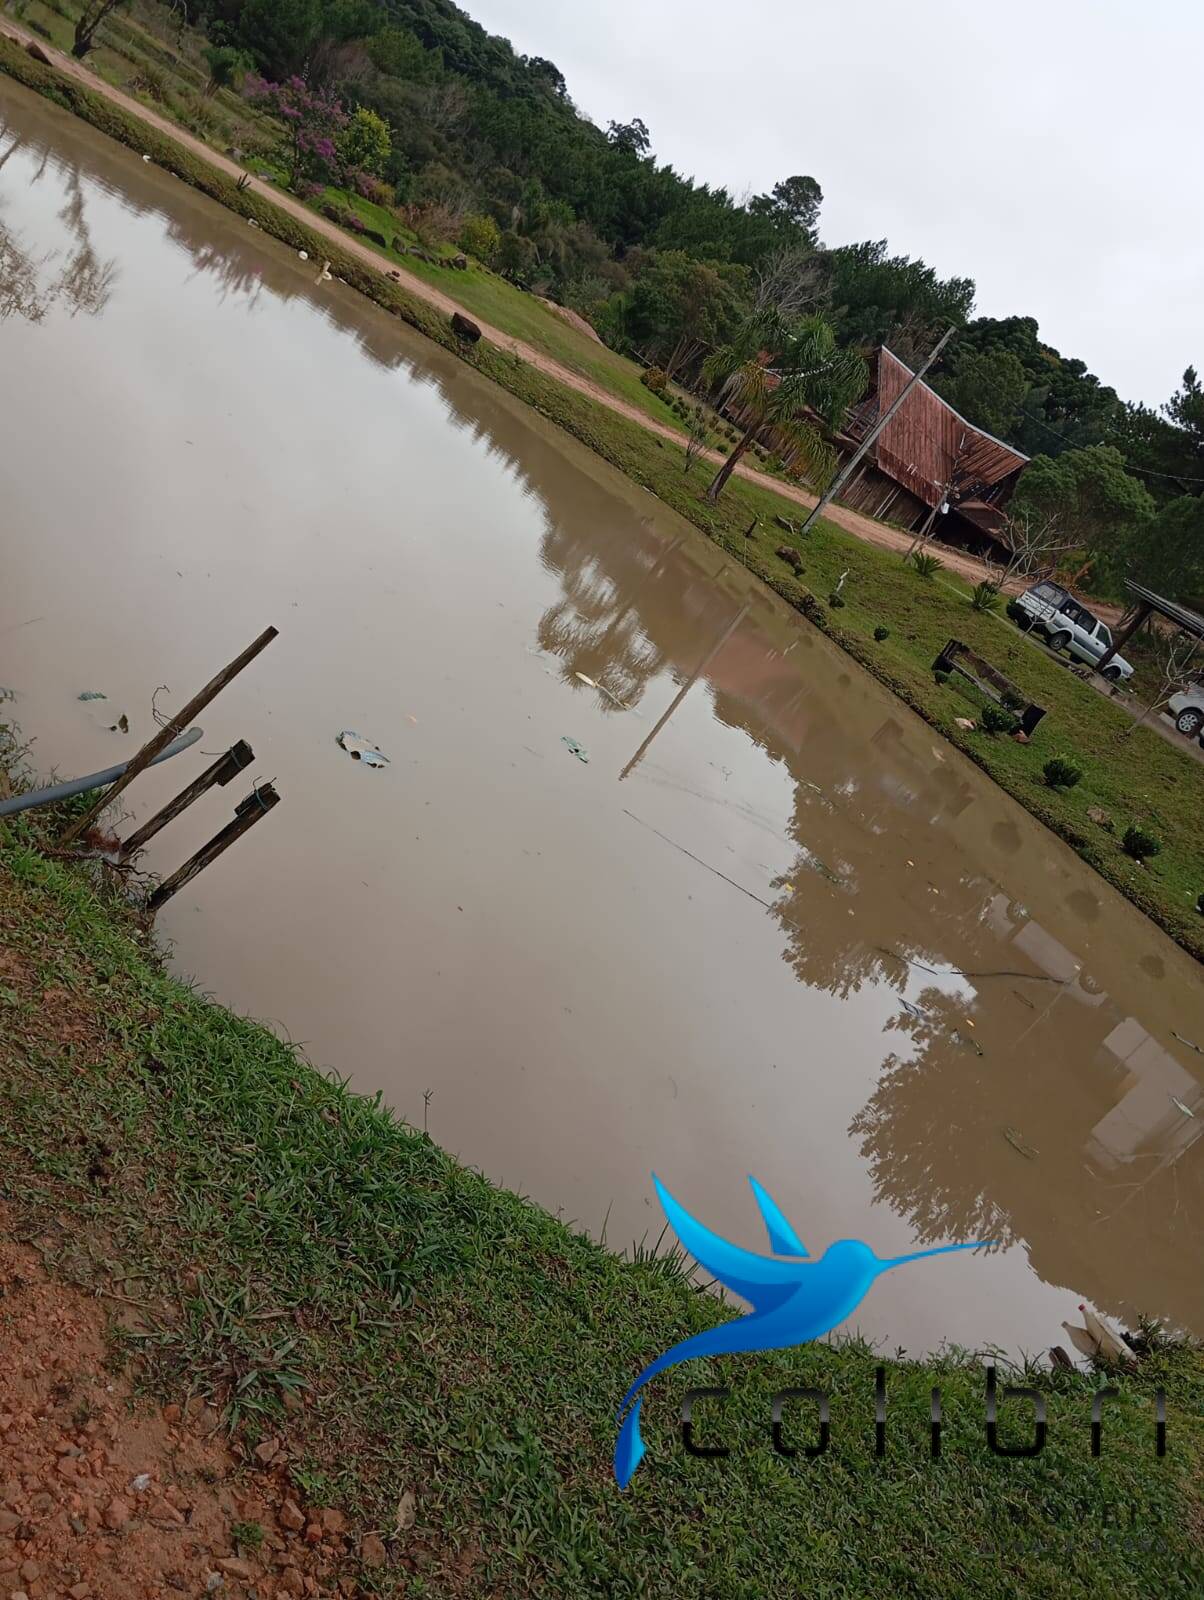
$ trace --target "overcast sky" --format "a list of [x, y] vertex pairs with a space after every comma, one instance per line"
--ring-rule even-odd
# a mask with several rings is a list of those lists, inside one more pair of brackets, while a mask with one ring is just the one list
[[894, 252], [921, 256], [941, 274], [974, 278], [979, 315], [1036, 315], [1045, 341], [1079, 358], [1125, 398], [1161, 405], [1189, 362], [1204, 369], [1204, 3], [1187, 0], [1009, 0], [1006, 5], [960, 0], [863, 0], [851, 5], [788, 0], [458, 0], [463, 9], [522, 53], [548, 57], [563, 71], [576, 106], [598, 122], [644, 118], [658, 159], [736, 193], [763, 192], [785, 175], [811, 174], [825, 191], [820, 233], [829, 245], [886, 236]]

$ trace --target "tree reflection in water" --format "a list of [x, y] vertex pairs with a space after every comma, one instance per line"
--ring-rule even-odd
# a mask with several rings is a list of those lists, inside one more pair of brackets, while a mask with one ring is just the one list
[[[61, 180], [65, 193], [64, 204], [56, 215], [73, 237], [74, 246], [63, 260], [63, 250], [54, 248], [37, 257], [28, 252], [18, 235], [0, 218], [0, 320], [14, 316], [38, 325], [57, 306], [72, 316], [82, 313], [99, 316], [109, 302], [118, 272], [116, 259], [99, 257], [89, 230], [80, 168], [68, 162], [51, 158], [50, 152], [42, 146], [40, 163], [28, 179], [31, 184], [40, 182], [50, 167]], [[21, 139], [12, 138], [6, 149], [0, 150], [0, 171], [23, 146]], [[7, 133], [0, 128], [0, 141]]]

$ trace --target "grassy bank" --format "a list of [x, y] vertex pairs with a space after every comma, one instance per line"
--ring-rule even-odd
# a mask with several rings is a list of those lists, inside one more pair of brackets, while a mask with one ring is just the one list
[[[414, 1490], [415, 1524], [387, 1542], [388, 1564], [360, 1575], [369, 1592], [443, 1595], [757, 1598], [769, 1594], [1083, 1597], [1199, 1594], [1204, 1575], [1199, 1471], [1204, 1460], [1204, 1366], [1196, 1352], [1172, 1346], [1150, 1355], [1107, 1404], [1103, 1455], [1089, 1454], [1091, 1380], [1076, 1374], [1029, 1374], [1048, 1399], [1049, 1444], [1037, 1460], [999, 1460], [985, 1449], [981, 1371], [958, 1358], [888, 1364], [888, 1455], [873, 1459], [874, 1354], [861, 1346], [804, 1348], [782, 1356], [695, 1364], [655, 1385], [647, 1416], [648, 1457], [622, 1496], [609, 1475], [616, 1405], [632, 1378], [659, 1350], [726, 1313], [662, 1263], [625, 1262], [447, 1157], [427, 1138], [309, 1067], [270, 1033], [211, 1004], [163, 973], [139, 930], [74, 868], [36, 854], [28, 824], [0, 826], [0, 1195], [57, 1276], [139, 1307], [136, 1329], [115, 1333], [116, 1353], [160, 1399], [207, 1395], [244, 1443], [281, 1435], [299, 1498], [345, 1508], [354, 1530], [393, 1529], [399, 1495]], [[832, 1393], [832, 1448], [817, 1460], [778, 1458], [769, 1444], [769, 1398], [784, 1385], [815, 1385]], [[723, 1425], [732, 1454], [723, 1461], [690, 1459], [671, 1424], [687, 1384], [731, 1384]], [[945, 1427], [941, 1460], [928, 1459], [929, 1389], [942, 1387]], [[1168, 1454], [1155, 1457], [1152, 1389], [1168, 1391]], [[1005, 1442], [1026, 1437], [1023, 1405], [1003, 1407]]]
[[[736, 476], [715, 507], [704, 502], [706, 468], [685, 475], [681, 449], [484, 341], [470, 349], [457, 342], [443, 316], [255, 192], [239, 190], [233, 180], [102, 96], [36, 62], [11, 41], [0, 38], [0, 68], [139, 152], [294, 248], [330, 258], [336, 275], [491, 378], [656, 495], [742, 562], [849, 652], [1195, 956], [1204, 960], [1204, 919], [1195, 906], [1204, 886], [1204, 840], [1198, 822], [1203, 772], [1190, 756], [1144, 727], [1125, 737], [1132, 713], [1102, 696], [998, 617], [974, 611], [957, 582], [924, 581], [892, 555], [823, 522], [800, 549], [805, 570], [797, 578], [774, 551], [792, 540], [774, 519], [799, 517], [798, 505]], [[958, 637], [987, 656], [1049, 713], [1030, 746], [958, 728], [956, 720], [978, 710], [952, 685], [937, 685], [929, 668], [949, 637]], [[1128, 826], [1137, 824], [1160, 840], [1162, 852], [1143, 867], [1125, 855], [1120, 843]], [[1043, 763], [1058, 754], [1081, 766], [1083, 780], [1070, 791], [1055, 792], [1043, 782]], [[826, 603], [842, 574], [846, 574], [840, 610]], [[883, 642], [872, 637], [879, 626], [890, 630]]]

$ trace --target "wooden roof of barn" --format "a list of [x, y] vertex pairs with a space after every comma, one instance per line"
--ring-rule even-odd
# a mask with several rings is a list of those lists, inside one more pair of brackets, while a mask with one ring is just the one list
[[[919, 382], [877, 439], [873, 448], [878, 467], [931, 507], [939, 504], [952, 485], [954, 502], [966, 500], [1016, 474], [1030, 458], [966, 420], [923, 381]], [[876, 393], [856, 406], [846, 431], [853, 437], [862, 437], [913, 376], [912, 370], [883, 346], [877, 356]]]

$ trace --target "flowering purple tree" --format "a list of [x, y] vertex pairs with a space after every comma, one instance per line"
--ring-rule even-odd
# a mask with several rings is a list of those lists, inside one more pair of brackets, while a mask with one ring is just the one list
[[300, 77], [294, 76], [282, 82], [270, 82], [258, 77], [249, 77], [244, 86], [245, 97], [260, 104], [283, 123], [288, 132], [291, 155], [291, 182], [295, 185], [305, 179], [329, 181], [338, 176], [340, 163], [335, 140], [349, 122], [348, 115], [335, 97], [313, 89]]

